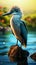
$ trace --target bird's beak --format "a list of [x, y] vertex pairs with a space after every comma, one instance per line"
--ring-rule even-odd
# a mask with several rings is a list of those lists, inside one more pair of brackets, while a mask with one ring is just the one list
[[10, 12], [2, 14], [2, 16], [10, 15], [12, 13]]

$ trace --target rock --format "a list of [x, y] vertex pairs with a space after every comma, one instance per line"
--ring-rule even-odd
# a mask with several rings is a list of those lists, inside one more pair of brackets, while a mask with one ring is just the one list
[[36, 53], [35, 53], [30, 56], [35, 62], [36, 60]]
[[10, 61], [17, 62], [23, 62], [21, 61], [27, 62], [27, 57], [29, 56], [29, 52], [21, 49], [22, 48], [16, 45], [13, 46], [12, 45], [8, 53], [8, 54]]

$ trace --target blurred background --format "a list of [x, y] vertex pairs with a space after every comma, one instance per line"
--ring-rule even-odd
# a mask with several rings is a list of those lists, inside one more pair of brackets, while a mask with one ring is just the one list
[[[22, 19], [25, 20], [27, 26], [29, 30], [32, 29], [32, 30], [36, 28], [36, 0], [35, 1], [33, 0], [11, 0], [7, 1], [9, 0], [4, 1], [6, 0], [1, 0], [0, 3], [0, 26], [4, 26], [4, 27], [8, 26], [10, 21], [9, 21], [11, 16], [4, 16], [6, 17], [1, 16], [2, 14], [7, 12], [8, 11], [14, 6], [18, 6], [23, 12]], [[16, 4], [16, 2], [17, 2], [17, 3]], [[18, 3], [19, 3], [19, 4], [18, 5]]]

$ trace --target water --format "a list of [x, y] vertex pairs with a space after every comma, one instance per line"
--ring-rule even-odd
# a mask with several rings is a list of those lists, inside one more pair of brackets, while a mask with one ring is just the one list
[[[2, 34], [0, 31], [0, 65], [4, 65], [2, 64], [6, 65], [4, 64], [12, 65], [16, 65], [17, 63], [10, 62], [9, 58], [8, 57], [7, 53], [9, 50], [11, 46], [12, 45], [16, 45], [17, 38], [16, 40], [15, 36], [10, 32], [12, 31], [8, 32], [4, 33], [6, 34]], [[29, 65], [30, 65], [31, 62], [31, 65], [35, 65], [34, 64], [36, 65], [36, 62], [30, 58], [31, 53], [32, 54], [36, 52], [36, 32], [31, 32], [29, 33], [28, 34], [27, 43], [27, 47], [25, 48], [22, 46], [22, 49], [24, 49], [28, 51], [29, 51], [30, 54], [28, 58], [28, 61]], [[19, 41], [18, 43], [19, 47], [21, 45]]]

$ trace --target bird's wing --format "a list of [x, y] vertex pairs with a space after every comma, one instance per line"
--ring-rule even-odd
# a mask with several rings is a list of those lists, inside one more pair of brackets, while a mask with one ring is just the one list
[[24, 41], [25, 39], [25, 45], [27, 45], [27, 29], [25, 24], [22, 20], [22, 24], [21, 22], [20, 25], [21, 35], [23, 39]]
[[22, 21], [24, 26], [25, 26], [27, 32], [28, 34], [28, 31], [26, 25], [24, 21]]

